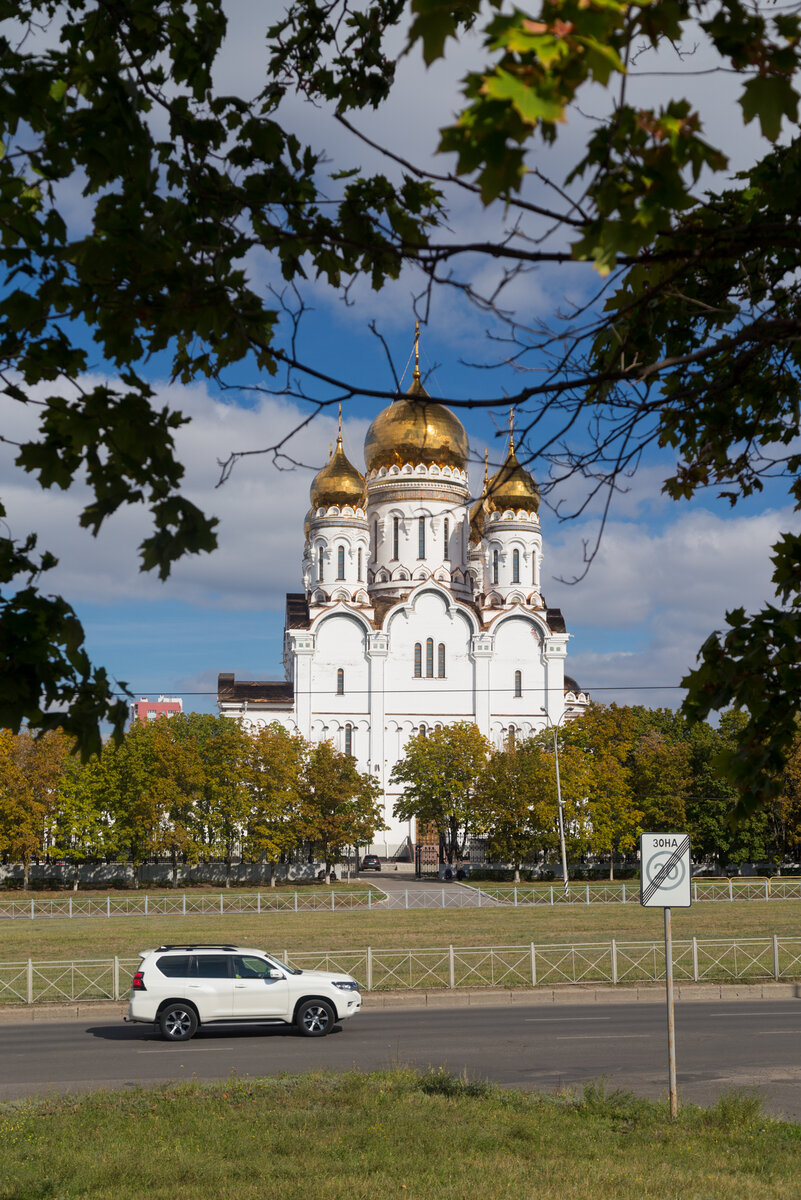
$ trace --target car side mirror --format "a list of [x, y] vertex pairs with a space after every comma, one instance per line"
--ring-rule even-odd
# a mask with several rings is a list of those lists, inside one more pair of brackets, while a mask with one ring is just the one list
[[282, 972], [278, 969], [273, 967], [274, 968], [269, 968], [265, 975], [265, 980], [276, 980], [281, 979], [284, 977]]

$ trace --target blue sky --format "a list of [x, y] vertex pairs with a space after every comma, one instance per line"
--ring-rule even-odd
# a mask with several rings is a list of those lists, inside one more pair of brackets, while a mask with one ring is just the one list
[[[135, 549], [148, 527], [134, 510], [115, 516], [96, 541], [76, 526], [82, 491], [43, 494], [13, 468], [11, 447], [0, 445], [0, 477], [14, 537], [38, 528], [41, 547], [51, 548], [62, 560], [47, 583], [73, 603], [85, 626], [90, 654], [138, 696], [183, 695], [186, 708], [213, 712], [217, 672], [228, 671], [250, 678], [280, 678], [284, 593], [301, 589], [302, 528], [313, 471], [278, 472], [265, 455], [244, 459], [220, 489], [218, 460], [233, 451], [269, 446], [304, 414], [295, 401], [248, 391], [266, 382], [244, 363], [230, 380], [244, 389], [222, 395], [204, 382], [184, 388], [166, 383], [168, 365], [155, 359], [148, 374], [163, 401], [192, 415], [192, 424], [178, 435], [179, 455], [187, 466], [187, 494], [221, 519], [219, 552], [180, 564], [167, 584], [138, 573]], [[755, 608], [771, 597], [769, 547], [794, 518], [778, 485], [734, 510], [711, 495], [678, 505], [662, 496], [660, 485], [674, 464], [653, 452], [613, 506], [600, 551], [588, 574], [574, 587], [562, 581], [582, 572], [583, 542], [595, 538], [597, 511], [563, 524], [543, 505], [544, 590], [548, 605], [562, 607], [570, 634], [568, 670], [600, 700], [675, 705], [682, 695], [677, 686], [709, 631], [721, 627], [727, 607]], [[307, 355], [325, 372], [379, 387], [392, 387], [384, 351], [367, 326], [373, 319], [387, 340], [399, 373], [409, 364], [415, 317], [412, 299], [421, 282], [408, 274], [377, 296], [360, 283], [348, 303], [313, 280], [305, 289], [312, 310], [300, 335]], [[415, 54], [404, 60], [396, 101], [385, 110], [359, 117], [360, 128], [417, 162], [447, 166], [433, 156], [438, 129], [458, 106], [457, 82], [477, 49], [469, 44], [427, 73]], [[469, 369], [463, 362], [487, 354], [486, 320], [450, 289], [437, 293], [422, 338], [422, 362], [430, 395], [468, 398], [517, 390], [521, 378], [508, 370], [495, 376]], [[219, 77], [221, 86], [256, 91], [263, 77], [263, 44], [252, 32], [281, 6], [250, 0], [237, 0]], [[528, 320], [546, 320], [595, 283], [589, 268], [545, 268], [514, 283], [509, 299]], [[731, 122], [732, 84], [714, 76], [691, 81], [713, 142], [731, 128], [738, 133], [731, 166], [744, 166], [761, 151], [757, 133]], [[291, 104], [284, 119], [329, 152], [334, 166], [386, 167], [321, 112]], [[472, 480], [478, 491], [484, 445], [496, 460], [503, 454], [506, 413], [461, 412], [476, 459]], [[345, 449], [360, 469], [365, 428], [383, 403], [361, 398], [347, 405], [344, 417]], [[449, 214], [455, 237], [485, 236], [503, 227], [504, 214], [456, 204]], [[293, 442], [296, 458], [319, 468], [336, 433], [334, 411]], [[586, 132], [585, 118], [575, 114], [547, 165], [557, 178], [564, 178]], [[7, 401], [2, 411], [6, 436], [23, 436], [30, 416]], [[271, 265], [255, 257], [246, 265], [256, 288], [274, 283]], [[581, 494], [575, 481], [562, 489], [565, 502], [574, 505]], [[476, 264], [474, 278], [490, 287], [486, 267]], [[73, 219], [80, 225], [82, 200], [72, 196]], [[98, 360], [92, 372], [105, 377], [107, 367]], [[604, 96], [588, 96], [585, 111]]]

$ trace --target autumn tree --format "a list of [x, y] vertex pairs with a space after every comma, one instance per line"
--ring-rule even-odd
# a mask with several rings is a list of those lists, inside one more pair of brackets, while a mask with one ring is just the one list
[[225, 864], [225, 886], [230, 888], [233, 860], [240, 855], [251, 805], [251, 796], [247, 779], [247, 763], [250, 746], [249, 734], [239, 723], [221, 715], [191, 713], [177, 715], [169, 719], [169, 738], [189, 756], [197, 759], [197, 773], [194, 798], [191, 811], [193, 838], [199, 845], [198, 853], [221, 858]]
[[590, 847], [594, 853], [609, 857], [609, 878], [614, 878], [615, 857], [635, 851], [643, 827], [644, 815], [641, 805], [637, 803], [632, 787], [632, 753], [637, 738], [638, 722], [632, 709], [614, 704], [607, 706], [592, 702], [580, 720], [570, 722], [560, 735], [564, 748], [583, 756], [585, 761]]
[[82, 763], [79, 758], [72, 756], [66, 764], [64, 776], [60, 782], [52, 829], [53, 851], [61, 859], [73, 865], [73, 889], [78, 890], [80, 864], [117, 854], [119, 847], [119, 831], [115, 823], [115, 814], [119, 812], [118, 779], [114, 759], [115, 747], [111, 745], [105, 748], [102, 757], [94, 756]]
[[403, 794], [394, 806], [394, 815], [403, 820], [416, 820], [419, 826], [433, 825], [439, 835], [446, 859], [452, 865], [464, 855], [468, 839], [471, 834], [483, 832], [476, 798], [490, 746], [475, 724], [468, 722], [457, 722], [452, 724], [439, 726], [427, 733], [417, 733], [407, 740], [403, 755], [392, 770], [391, 781], [403, 787]]
[[69, 739], [56, 730], [37, 738], [27, 731], [15, 734], [8, 730], [0, 730], [0, 852], [23, 865], [23, 889], [28, 890], [31, 861], [48, 853], [52, 826], [58, 803], [59, 789], [63, 779], [70, 746]]
[[308, 746], [299, 779], [299, 800], [298, 829], [302, 837], [315, 847], [324, 864], [326, 883], [334, 863], [340, 861], [346, 847], [371, 842], [376, 832], [385, 828], [380, 801], [380, 785], [371, 775], [359, 772], [352, 756], [339, 752], [328, 740]]
[[487, 856], [490, 861], [511, 864], [515, 882], [519, 881], [522, 864], [536, 862], [540, 854], [552, 851], [558, 844], [556, 816], [556, 792], [553, 760], [537, 742], [529, 741], [492, 750], [481, 772], [475, 796], [475, 819], [487, 838]]
[[138, 885], [139, 867], [151, 857], [170, 857], [172, 868], [172, 885], [177, 888], [179, 864], [197, 862], [202, 852], [203, 844], [196, 817], [196, 806], [204, 784], [204, 772], [197, 745], [191, 740], [176, 735], [171, 727], [177, 718], [163, 718], [132, 726], [115, 755], [119, 802], [117, 819], [121, 844], [126, 845], [134, 865], [134, 874]]
[[302, 817], [300, 805], [300, 789], [307, 744], [300, 735], [290, 733], [277, 723], [250, 733], [245, 758], [245, 777], [249, 794], [249, 808], [246, 826], [246, 845], [250, 855], [270, 864], [270, 885], [275, 886], [275, 866], [302, 843], [308, 812]]

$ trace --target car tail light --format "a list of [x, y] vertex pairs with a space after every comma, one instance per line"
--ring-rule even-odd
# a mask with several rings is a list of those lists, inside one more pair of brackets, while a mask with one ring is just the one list
[[131, 986], [133, 990], [147, 990], [144, 982], [143, 973], [140, 969], [134, 975]]

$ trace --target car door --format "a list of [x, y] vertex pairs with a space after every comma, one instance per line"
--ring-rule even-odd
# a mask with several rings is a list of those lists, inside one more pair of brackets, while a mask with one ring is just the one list
[[289, 1012], [289, 983], [283, 972], [279, 978], [270, 977], [270, 971], [280, 971], [280, 967], [271, 961], [256, 955], [234, 955], [233, 960], [234, 979], [233, 984], [233, 995], [234, 1017], [239, 1019], [273, 1017], [289, 1020], [291, 1016]]
[[187, 982], [187, 998], [195, 1001], [202, 1022], [209, 1021], [231, 1019], [233, 1012], [233, 976], [231, 966], [231, 955], [218, 953], [193, 954], [191, 974]]

